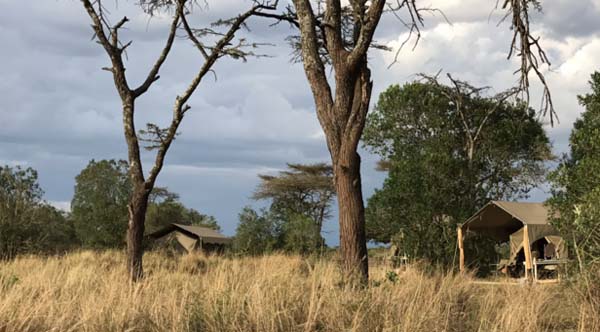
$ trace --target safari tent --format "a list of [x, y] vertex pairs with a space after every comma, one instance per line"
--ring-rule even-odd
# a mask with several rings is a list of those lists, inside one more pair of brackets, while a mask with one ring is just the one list
[[210, 228], [172, 223], [166, 227], [150, 234], [147, 236], [151, 239], [157, 240], [164, 239], [172, 235], [181, 249], [185, 250], [186, 252], [201, 251], [220, 251], [227, 245], [231, 243], [232, 239]]
[[477, 233], [489, 236], [501, 243], [509, 242], [510, 252], [507, 264], [518, 267], [524, 263], [526, 275], [527, 270], [531, 270], [536, 259], [540, 259], [554, 262], [565, 259], [567, 255], [565, 242], [559, 235], [557, 231], [550, 223], [550, 213], [546, 206], [542, 203], [495, 201], [491, 201], [472, 216], [458, 228], [459, 263], [461, 272], [465, 270], [464, 240], [469, 233]]

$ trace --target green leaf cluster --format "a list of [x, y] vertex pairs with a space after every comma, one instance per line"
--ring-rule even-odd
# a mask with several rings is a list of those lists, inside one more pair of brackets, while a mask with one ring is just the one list
[[45, 252], [54, 253], [66, 250], [76, 243], [73, 224], [62, 212], [43, 201], [43, 192], [39, 185], [37, 172], [31, 168], [0, 166], [0, 258], [11, 258], [18, 254], [36, 252]]
[[77, 175], [74, 195], [71, 204], [71, 215], [73, 219], [78, 237], [84, 246], [95, 248], [121, 247], [125, 245], [125, 236], [127, 228], [128, 211], [127, 206], [132, 191], [132, 187], [128, 173], [128, 163], [123, 160], [91, 160], [87, 166]]
[[[393, 85], [381, 94], [373, 112], [369, 115], [363, 139], [365, 147], [381, 157], [380, 167], [389, 172], [384, 184], [369, 200], [366, 212], [366, 229], [368, 238], [380, 242], [394, 242], [408, 255], [448, 264], [454, 260], [456, 245], [456, 226], [490, 200], [509, 200], [525, 198], [533, 187], [543, 181], [546, 170], [545, 162], [553, 158], [548, 138], [535, 112], [524, 104], [482, 95], [483, 90], [465, 84], [457, 97], [454, 87], [431, 83], [413, 82], [403, 86]], [[489, 243], [482, 247], [493, 248]]]
[[247, 206], [242, 211], [239, 215], [239, 222], [236, 231], [233, 248], [237, 253], [253, 255], [257, 255], [280, 251], [306, 255], [315, 253], [325, 248], [325, 244], [318, 228], [313, 219], [304, 214], [292, 213], [282, 215], [281, 212], [271, 208], [257, 211]]
[[265, 209], [261, 210], [260, 213], [246, 205], [239, 214], [239, 221], [234, 239], [233, 246], [234, 251], [245, 254], [254, 255], [267, 253], [281, 249], [281, 242], [282, 225], [273, 213]]
[[[85, 247], [98, 248], [112, 248], [124, 246], [128, 220], [128, 205], [132, 187], [128, 171], [128, 163], [123, 160], [91, 160], [76, 178], [76, 185], [71, 207], [72, 211], [71, 216], [74, 222], [77, 236]], [[188, 208], [179, 201], [179, 195], [171, 192], [165, 188], [155, 187], [150, 195], [146, 216], [145, 226], [147, 233], [155, 231], [172, 223], [202, 226], [218, 230], [220, 228], [215, 218], [201, 213], [194, 209]]]
[[590, 86], [592, 92], [578, 97], [580, 104], [586, 109], [575, 123], [569, 139], [570, 147], [570, 152], [562, 156], [561, 160], [557, 168], [548, 176], [552, 185], [551, 190], [552, 197], [547, 202], [553, 211], [554, 218], [553, 223], [558, 227], [572, 247], [576, 248], [582, 263], [587, 264], [595, 261], [600, 262], [600, 73], [596, 72], [591, 75]]
[[288, 169], [280, 172], [276, 175], [259, 175], [260, 182], [252, 197], [256, 200], [268, 200], [270, 204], [268, 209], [263, 209], [258, 212], [246, 206], [240, 215], [234, 247], [238, 252], [252, 254], [260, 254], [277, 250], [303, 254], [313, 253], [325, 247], [325, 242], [321, 235], [322, 224], [331, 216], [331, 206], [335, 193], [333, 185], [333, 171], [331, 166], [323, 163], [313, 164], [287, 164]]

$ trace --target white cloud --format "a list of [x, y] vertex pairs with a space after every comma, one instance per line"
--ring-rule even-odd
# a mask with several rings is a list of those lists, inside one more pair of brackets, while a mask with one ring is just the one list
[[24, 167], [28, 167], [29, 164], [28, 161], [24, 160], [6, 160], [0, 159], [0, 167], [3, 166], [15, 167], [18, 166]]
[[[3, 69], [0, 73], [0, 164], [27, 165], [38, 169], [41, 183], [48, 199], [65, 209], [72, 194], [75, 176], [91, 158], [126, 158], [121, 123], [120, 104], [109, 73], [99, 69], [109, 63], [102, 49], [92, 41], [89, 19], [78, 1], [39, 2], [2, 2], [6, 10], [0, 11], [0, 40], [12, 50], [0, 53]], [[328, 161], [328, 154], [323, 134], [314, 112], [313, 100], [301, 65], [289, 63], [290, 50], [282, 39], [290, 32], [285, 27], [269, 28], [263, 20], [252, 21], [253, 30], [244, 34], [250, 39], [275, 43], [281, 46], [260, 49], [274, 58], [250, 59], [247, 64], [224, 59], [215, 66], [218, 80], [206, 77], [190, 102], [192, 108], [181, 129], [182, 135], [176, 140], [167, 156], [166, 167], [158, 182], [179, 193], [186, 204], [217, 216], [229, 234], [234, 231], [237, 214], [256, 185], [256, 174], [270, 172], [285, 167], [285, 162], [307, 162]], [[442, 17], [426, 15], [422, 39], [413, 52], [411, 42], [401, 51], [399, 63], [388, 69], [395, 53], [373, 52], [370, 56], [374, 82], [373, 104], [378, 94], [390, 84], [413, 80], [418, 72], [433, 74], [440, 69], [478, 85], [491, 85], [498, 91], [513, 85], [517, 77], [512, 74], [519, 62], [506, 60], [511, 34], [507, 24], [497, 25], [502, 10], [492, 11], [496, 1], [468, 0], [432, 0], [421, 5], [441, 8], [453, 24], [446, 23]], [[553, 70], [547, 76], [561, 124], [549, 130], [557, 151], [565, 151], [571, 124], [581, 112], [575, 95], [587, 92], [589, 74], [600, 67], [600, 41], [597, 20], [600, 10], [600, 0], [554, 0], [543, 2], [545, 13], [534, 15], [535, 29], [552, 60]], [[185, 88], [199, 64], [198, 54], [182, 39], [178, 39], [174, 49], [161, 73], [161, 78], [148, 94], [139, 100], [136, 125], [140, 128], [147, 122], [169, 123], [173, 98]], [[119, 2], [119, 8], [111, 9], [114, 14], [127, 15], [132, 19], [123, 35], [135, 40], [128, 53], [127, 71], [133, 86], [141, 81], [162, 47], [167, 19], [163, 17], [148, 21], [131, 2]], [[209, 22], [221, 17], [229, 17], [249, 3], [229, 0], [210, 2], [209, 9], [197, 7], [195, 22]], [[406, 37], [398, 21], [388, 14], [378, 30], [378, 40], [397, 48]], [[382, 174], [372, 171], [376, 158], [363, 152], [365, 193], [381, 184]], [[533, 78], [532, 103], [537, 106], [539, 89]], [[28, 17], [35, 25], [21, 24], [22, 17]], [[335, 234], [327, 237], [335, 244]]]
[[71, 210], [71, 202], [69, 201], [48, 201], [48, 205], [49, 204], [59, 210], [66, 212], [70, 212]]

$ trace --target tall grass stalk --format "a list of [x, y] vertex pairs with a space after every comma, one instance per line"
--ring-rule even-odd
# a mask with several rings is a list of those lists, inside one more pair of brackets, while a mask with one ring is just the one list
[[26, 256], [0, 263], [0, 332], [87, 331], [255, 331], [259, 332], [292, 331], [496, 331], [500, 332], [577, 331], [600, 331], [600, 320], [588, 306], [584, 296], [579, 296], [575, 284], [545, 285], [480, 285], [472, 282], [472, 277], [444, 272], [426, 272], [415, 265], [391, 278], [388, 269], [382, 265], [371, 267], [371, 283], [368, 287], [344, 283], [334, 261], [306, 259], [297, 256], [275, 255], [252, 258], [229, 258], [194, 255], [171, 257], [158, 253], [147, 253], [145, 261], [146, 278], [141, 283], [129, 284], [122, 253], [114, 251], [102, 252], [84, 251], [59, 257]]

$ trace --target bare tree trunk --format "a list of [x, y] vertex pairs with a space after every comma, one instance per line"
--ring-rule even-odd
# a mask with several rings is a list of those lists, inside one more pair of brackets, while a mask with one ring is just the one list
[[[372, 84], [367, 59], [367, 52], [385, 5], [385, 0], [373, 0], [368, 7], [365, 1], [351, 2], [355, 22], [353, 47], [349, 50], [344, 40], [342, 30], [342, 10], [340, 1], [331, 0], [325, 1], [325, 9], [322, 20], [315, 14], [310, 0], [293, 0], [298, 20], [295, 24], [301, 33], [300, 46], [305, 73], [313, 94], [318, 118], [327, 140], [327, 144], [331, 155], [339, 208], [340, 234], [340, 243], [342, 266], [346, 273], [357, 273], [363, 282], [368, 282], [368, 262], [365, 237], [365, 220], [361, 189], [360, 160], [357, 149], [364, 127], [370, 99]], [[321, 45], [325, 48], [330, 60], [335, 79], [335, 91], [327, 77], [325, 65], [320, 53]]]
[[128, 149], [129, 169], [129, 175], [134, 188], [128, 204], [127, 256], [127, 269], [131, 280], [135, 282], [139, 280], [143, 277], [143, 242], [145, 219], [150, 190], [146, 189], [146, 182], [141, 164], [139, 143], [134, 122], [135, 100], [130, 92], [124, 92], [123, 115], [124, 134]]
[[130, 279], [135, 282], [143, 277], [143, 266], [142, 262], [143, 252], [143, 239], [145, 228], [145, 218], [147, 209], [148, 195], [147, 191], [142, 186], [141, 190], [137, 187], [132, 195], [132, 196], [128, 205], [129, 215], [127, 237], [127, 266]]
[[[294, 12], [289, 9], [281, 14], [258, 14], [290, 23], [300, 30], [300, 49], [305, 73], [313, 94], [318, 118], [326, 137], [333, 164], [340, 211], [340, 237], [343, 266], [352, 270], [360, 269], [365, 281], [368, 275], [364, 229], [364, 209], [362, 201], [360, 178], [360, 159], [356, 151], [363, 130], [368, 109], [372, 86], [368, 66], [367, 51], [373, 46], [373, 37], [385, 7], [396, 15], [404, 7], [411, 18], [408, 24], [402, 21], [403, 25], [409, 28], [411, 33], [416, 32], [418, 41], [420, 34], [419, 26], [423, 24], [422, 12], [432, 9], [417, 7], [416, 0], [397, 0], [394, 5], [382, 0], [358, 0], [346, 2], [343, 7], [341, 0], [325, 0], [316, 2], [308, 0], [293, 0]], [[544, 86], [545, 109], [553, 113], [552, 103], [547, 85], [538, 65], [549, 62], [539, 45], [538, 40], [530, 34], [528, 9], [530, 0], [505, 0], [502, 7], [512, 14], [514, 32], [509, 57], [518, 49], [521, 60], [521, 89], [528, 91], [529, 83], [527, 74], [533, 70]], [[335, 77], [335, 86], [329, 81], [326, 68], [330, 64]], [[348, 28], [352, 29], [353, 43], [348, 43], [346, 36]], [[539, 61], [536, 60], [535, 49], [539, 54]], [[348, 27], [348, 17], [352, 19]]]
[[361, 184], [360, 169], [360, 156], [356, 151], [350, 151], [346, 159], [348, 160], [347, 167], [338, 162], [334, 172], [336, 189], [338, 194], [339, 219], [340, 229], [340, 245], [343, 269], [346, 273], [357, 274], [361, 279], [366, 281], [368, 278], [368, 260], [365, 233], [365, 218]]
[[[210, 47], [200, 42], [184, 16], [190, 12], [186, 6], [187, 0], [180, 0], [169, 2], [175, 9], [168, 36], [164, 47], [141, 85], [132, 89], [127, 80], [123, 58], [126, 49], [132, 42], [121, 43], [118, 35], [119, 31], [129, 19], [125, 16], [113, 26], [109, 26], [100, 1], [80, 0], [91, 18], [95, 37], [105, 50], [111, 61], [112, 67], [102, 68], [113, 74], [114, 84], [122, 101], [124, 133], [128, 149], [129, 173], [133, 187], [133, 192], [128, 205], [129, 216], [127, 238], [127, 267], [131, 280], [135, 282], [144, 276], [142, 263], [145, 216], [148, 204], [149, 195], [164, 164], [165, 156], [176, 135], [180, 124], [185, 114], [191, 108], [186, 103], [197, 88], [203, 78], [219, 58], [227, 55], [232, 57], [245, 59], [254, 54], [241, 49], [248, 45], [241, 40], [236, 47], [232, 42], [237, 31], [244, 26], [246, 20], [253, 15], [259, 14], [263, 10], [275, 10], [274, 6], [255, 3], [249, 10], [226, 22], [228, 27], [225, 33], [213, 31], [209, 35], [218, 36], [215, 45]], [[171, 123], [167, 128], [160, 128], [156, 125], [148, 124], [148, 133], [151, 137], [144, 140], [152, 144], [144, 148], [151, 150], [158, 149], [154, 163], [146, 180], [141, 162], [139, 141], [134, 122], [135, 100], [146, 92], [160, 78], [159, 72], [171, 49], [180, 23], [205, 60], [184, 92], [175, 98]]]

